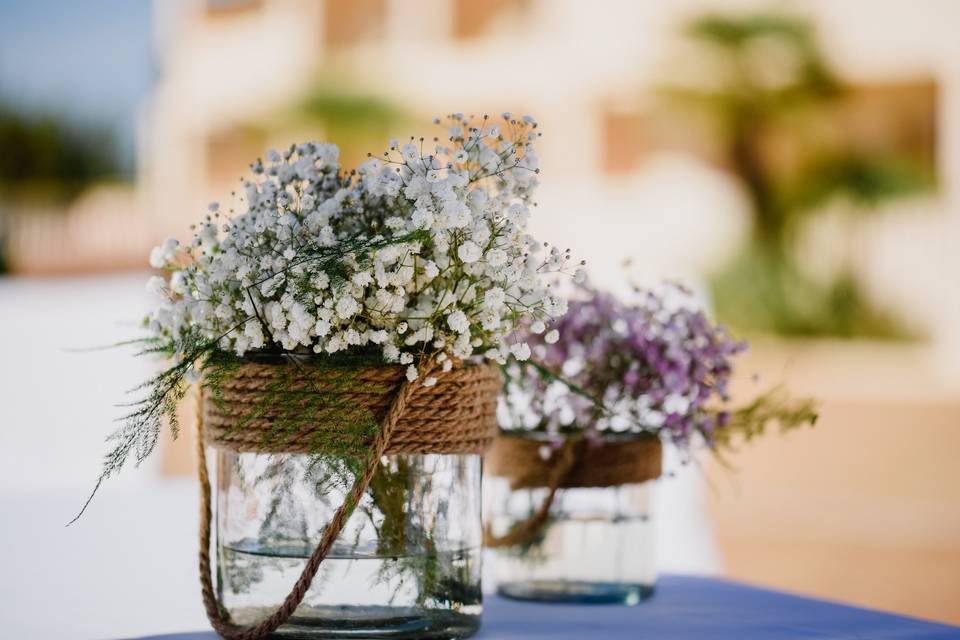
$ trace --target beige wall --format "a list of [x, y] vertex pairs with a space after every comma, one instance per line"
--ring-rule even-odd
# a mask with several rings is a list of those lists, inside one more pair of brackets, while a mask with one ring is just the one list
[[727, 573], [732, 577], [784, 589], [956, 624], [960, 623], [960, 469], [960, 384], [931, 367], [931, 354], [926, 349], [877, 345], [850, 347], [834, 344], [780, 346], [767, 344], [749, 356], [744, 372], [757, 369], [769, 372], [766, 383], [782, 380], [798, 393], [811, 393], [820, 399], [821, 418], [815, 428], [754, 442], [728, 457], [733, 469], [710, 466], [710, 504]]

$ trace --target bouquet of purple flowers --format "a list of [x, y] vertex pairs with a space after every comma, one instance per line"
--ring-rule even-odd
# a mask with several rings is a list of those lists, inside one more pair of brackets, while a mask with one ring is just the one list
[[539, 334], [529, 330], [522, 338], [533, 348], [530, 361], [509, 363], [499, 410], [501, 427], [506, 431], [533, 430], [561, 437], [580, 433], [591, 439], [614, 433], [656, 435], [686, 450], [697, 441], [712, 447], [728, 443], [735, 432], [749, 438], [762, 432], [769, 422], [778, 422], [784, 429], [815, 421], [816, 415], [812, 401], [790, 401], [778, 388], [762, 395], [746, 406], [733, 407], [728, 388], [736, 356], [747, 349], [747, 343], [734, 339], [725, 328], [711, 322], [685, 287], [668, 283], [659, 291], [635, 289], [636, 302], [628, 305], [610, 294], [584, 284], [570, 303], [568, 313]]

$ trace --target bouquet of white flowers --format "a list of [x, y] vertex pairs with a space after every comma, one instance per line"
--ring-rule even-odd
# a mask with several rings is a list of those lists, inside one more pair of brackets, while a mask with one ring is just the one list
[[376, 344], [386, 361], [410, 365], [409, 377], [416, 378], [414, 360], [433, 355], [451, 367], [451, 358], [465, 359], [476, 353], [501, 362], [511, 352], [522, 360], [529, 351], [524, 344], [505, 345], [504, 338], [523, 321], [548, 320], [564, 313], [565, 301], [548, 292], [545, 274], [566, 269], [570, 256], [554, 247], [538, 260], [542, 246], [525, 231], [539, 170], [533, 143], [538, 134], [532, 117], [517, 121], [505, 113], [503, 125], [490, 124], [486, 117], [480, 126], [470, 126], [462, 114], [453, 114], [447, 142], [425, 151], [423, 138], [402, 145], [394, 139], [382, 158], [371, 158], [350, 174], [341, 173], [335, 145], [312, 143], [297, 145], [251, 165], [257, 179], [245, 182], [245, 212], [229, 220], [222, 220], [216, 202], [190, 245], [180, 254], [176, 240], [169, 240], [151, 253], [151, 265], [171, 271], [169, 280], [156, 276], [150, 287], [162, 295], [162, 303], [149, 319], [149, 328], [178, 355], [187, 358], [198, 340], [214, 341], [220, 349], [242, 355], [251, 350], [311, 351], [331, 354]]
[[[499, 124], [487, 116], [474, 120], [457, 112], [447, 117], [446, 138], [412, 138], [404, 144], [391, 139], [388, 150], [348, 173], [341, 170], [335, 145], [311, 142], [268, 153], [267, 160], [254, 162], [235, 211], [214, 203], [187, 247], [170, 238], [151, 252], [150, 264], [169, 275], [152, 277], [147, 287], [158, 295], [159, 305], [145, 321], [151, 335], [143, 341], [145, 352], [171, 356], [174, 364], [142, 386], [150, 392], [138, 402], [114, 437], [115, 447], [108, 456], [103, 478], [118, 470], [134, 450], [139, 462], [151, 452], [165, 416], [176, 431], [176, 404], [217, 354], [359, 354], [406, 366], [407, 379], [418, 378], [418, 364], [433, 359], [446, 371], [475, 355], [502, 363], [511, 355], [521, 361], [530, 355], [527, 343], [507, 340], [521, 326], [540, 328], [566, 311], [566, 300], [550, 291], [551, 274], [573, 270], [569, 253], [533, 239], [526, 230], [540, 171], [533, 143], [540, 136], [535, 119], [503, 113]], [[426, 387], [436, 383], [433, 376], [421, 381]]]
[[[139, 462], [152, 452], [165, 419], [177, 435], [177, 406], [192, 382], [200, 385], [201, 570], [204, 601], [212, 625], [223, 637], [247, 640], [271, 633], [294, 614], [336, 626], [345, 615], [356, 628], [380, 629], [402, 614], [392, 612], [398, 597], [409, 599], [403, 617], [414, 611], [445, 637], [472, 633], [479, 621], [479, 456], [496, 434], [495, 407], [501, 380], [496, 364], [529, 358], [531, 347], [517, 338], [520, 328], [538, 332], [566, 311], [566, 300], [552, 293], [550, 282], [556, 274], [573, 271], [569, 254], [529, 236], [527, 228], [539, 171], [534, 142], [540, 135], [533, 117], [473, 118], [450, 114], [446, 138], [391, 141], [387, 151], [347, 173], [340, 169], [336, 146], [309, 141], [255, 161], [236, 206], [226, 212], [215, 202], [186, 247], [171, 238], [151, 252], [150, 265], [167, 273], [149, 281], [160, 302], [147, 319], [143, 353], [167, 355], [172, 364], [142, 385], [145, 391], [116, 433], [99, 482], [117, 472], [132, 454]], [[362, 558], [366, 544], [384, 561], [373, 582], [382, 592], [382, 606], [345, 613], [337, 594], [309, 592], [319, 566], [339, 541], [340, 533], [354, 542], [333, 555]], [[211, 494], [203, 442], [216, 449], [221, 491], [242, 503], [217, 519], [218, 571], [210, 568]], [[268, 586], [277, 568], [262, 559], [313, 547], [294, 589], [280, 602]], [[464, 549], [452, 555], [436, 551], [447, 548]]]

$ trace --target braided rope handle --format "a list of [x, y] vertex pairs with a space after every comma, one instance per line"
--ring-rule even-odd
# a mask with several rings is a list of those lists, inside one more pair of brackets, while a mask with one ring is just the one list
[[[208, 619], [215, 631], [226, 640], [258, 640], [267, 636], [289, 620], [305, 596], [322, 562], [328, 554], [353, 510], [368, 487], [390, 442], [391, 436], [409, 401], [417, 390], [420, 382], [404, 380], [392, 402], [370, 451], [370, 456], [363, 474], [355, 480], [348, 495], [324, 530], [320, 540], [295, 584], [278, 609], [268, 617], [251, 627], [241, 627], [230, 622], [226, 613], [220, 605], [214, 592], [209, 549], [210, 545], [212, 512], [210, 483], [203, 434], [202, 384], [198, 386], [198, 407], [197, 442], [198, 468], [201, 492], [200, 500], [199, 565], [202, 596]], [[435, 371], [437, 364], [431, 361], [422, 367], [418, 380], [423, 380]]]
[[484, 527], [483, 540], [484, 546], [490, 548], [499, 548], [526, 544], [534, 539], [546, 524], [549, 517], [549, 513], [561, 484], [575, 466], [578, 458], [576, 451], [577, 441], [567, 441], [557, 452], [546, 485], [549, 491], [539, 509], [526, 519], [517, 523], [501, 536], [494, 536], [490, 522]]

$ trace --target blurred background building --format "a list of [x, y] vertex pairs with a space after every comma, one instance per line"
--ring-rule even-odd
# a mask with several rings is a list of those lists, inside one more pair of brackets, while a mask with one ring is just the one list
[[[150, 366], [113, 355], [66, 355], [59, 349], [124, 340], [148, 304], [141, 286], [148, 249], [168, 234], [183, 237], [211, 199], [227, 205], [248, 163], [269, 148], [315, 138], [337, 142], [346, 167], [381, 149], [389, 137], [432, 132], [425, 125], [431, 116], [456, 111], [533, 113], [541, 123], [543, 178], [535, 231], [587, 259], [597, 284], [614, 289], [676, 277], [692, 282], [722, 319], [756, 343], [741, 371], [744, 395], [777, 383], [821, 400], [822, 418], [816, 429], [747, 446], [726, 460], [732, 471], [705, 458], [702, 472], [665, 486], [658, 508], [677, 537], [665, 536], [665, 568], [721, 573], [747, 581], [960, 624], [960, 365], [960, 6], [949, 0], [674, 1], [480, 0], [197, 0], [70, 3], [12, 0], [0, 7], [0, 265], [0, 328], [14, 340], [1, 367], [0, 501], [22, 517], [5, 544], [37, 545], [36, 527], [60, 524], [97, 472], [100, 437], [110, 431], [108, 407]], [[121, 479], [78, 527], [39, 536], [49, 546], [69, 549], [81, 540], [106, 554], [104, 539], [133, 539], [145, 525], [130, 512], [138, 494], [159, 495], [156, 528], [170, 534], [153, 556], [185, 560], [186, 578], [157, 559], [155, 590], [193, 589], [189, 545], [171, 542], [174, 531], [190, 530], [192, 512], [173, 497], [191, 491], [189, 446], [181, 440], [137, 480]], [[76, 571], [104, 566], [91, 550]], [[7, 601], [39, 606], [27, 589]], [[198, 604], [181, 620], [203, 621]]]

